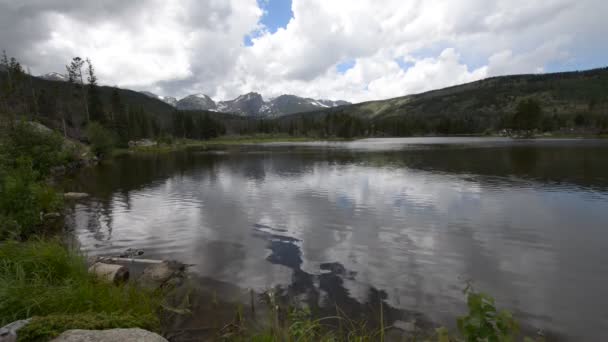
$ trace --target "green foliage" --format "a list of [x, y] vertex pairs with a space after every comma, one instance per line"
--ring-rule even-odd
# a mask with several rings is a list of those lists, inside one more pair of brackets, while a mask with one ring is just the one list
[[23, 239], [29, 236], [44, 231], [42, 214], [57, 211], [62, 207], [62, 199], [44, 180], [54, 166], [59, 166], [70, 160], [70, 152], [64, 151], [62, 138], [56, 134], [48, 131], [31, 123], [17, 123], [12, 130], [4, 130], [0, 144], [0, 239], [14, 238]]
[[173, 135], [177, 137], [192, 139], [199, 139], [206, 140], [214, 138], [224, 134], [226, 130], [221, 121], [213, 118], [208, 114], [203, 114], [196, 112], [176, 111], [173, 116]]
[[540, 126], [542, 119], [542, 109], [539, 102], [534, 99], [528, 99], [522, 101], [518, 103], [515, 114], [513, 120], [514, 128], [521, 130], [527, 130], [529, 131], [540, 128]]
[[18, 337], [18, 341], [23, 342], [36, 342], [48, 341], [56, 337], [66, 330], [74, 329], [95, 330], [101, 330], [119, 328], [140, 328], [150, 330], [158, 330], [157, 322], [146, 317], [142, 317], [131, 314], [118, 313], [81, 313], [69, 315], [54, 314], [40, 317], [40, 316], [33, 317], [29, 324], [19, 330]]
[[[158, 293], [126, 285], [118, 287], [108, 283], [96, 280], [92, 275], [88, 274], [84, 258], [61, 245], [59, 241], [32, 240], [24, 243], [6, 242], [0, 245], [0, 326], [16, 320], [36, 316], [61, 315], [74, 315], [73, 320], [66, 317], [56, 316], [47, 322], [54, 321], [53, 325], [68, 324], [93, 324], [90, 315], [96, 313], [105, 317], [99, 324], [122, 325], [120, 317], [126, 318], [127, 325], [137, 325], [154, 330], [159, 326], [157, 311], [160, 307], [160, 297]], [[34, 337], [41, 334], [40, 329], [32, 328]], [[83, 319], [78, 322], [78, 316]]]
[[467, 305], [470, 313], [458, 319], [458, 327], [459, 331], [467, 342], [479, 342], [483, 341], [494, 342], [501, 342], [514, 341], [519, 333], [519, 326], [510, 312], [505, 310], [499, 311], [496, 308], [494, 299], [487, 294], [475, 292], [469, 285], [465, 291], [467, 295]]
[[104, 156], [109, 154], [113, 150], [116, 145], [117, 140], [115, 134], [111, 131], [105, 128], [100, 124], [96, 122], [91, 122], [87, 127], [87, 136], [91, 144], [92, 151], [99, 156]]
[[4, 172], [2, 179], [0, 179], [0, 239], [15, 238], [26, 238], [32, 234], [41, 232], [43, 223], [42, 214], [57, 211], [62, 207], [62, 197], [55, 192], [53, 188], [38, 180], [38, 173], [33, 168], [33, 164], [30, 159], [22, 157], [17, 160], [17, 166], [10, 170]]
[[60, 135], [34, 123], [28, 122], [21, 122], [15, 124], [12, 128], [1, 131], [2, 135], [0, 138], [0, 162], [3, 163], [5, 168], [13, 168], [17, 167], [16, 163], [22, 159], [27, 159], [31, 161], [33, 171], [37, 172], [38, 178], [43, 178], [49, 175], [51, 169], [55, 166], [63, 165], [72, 158], [71, 154], [63, 146], [63, 139]]
[[91, 61], [87, 57], [86, 61], [87, 67], [87, 78], [88, 84], [87, 89], [88, 93], [87, 94], [88, 106], [90, 114], [90, 120], [98, 122], [105, 122], [106, 118], [104, 112], [103, 104], [100, 97], [97, 81], [97, 78], [94, 71], [94, 68]]

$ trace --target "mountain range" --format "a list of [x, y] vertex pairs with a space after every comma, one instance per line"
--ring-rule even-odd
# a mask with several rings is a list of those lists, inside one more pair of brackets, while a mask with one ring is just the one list
[[318, 100], [310, 98], [305, 98], [293, 95], [281, 95], [275, 98], [265, 100], [259, 93], [251, 92], [237, 97], [231, 100], [216, 102], [206, 94], [195, 94], [187, 96], [179, 100], [173, 97], [165, 97], [154, 94], [150, 92], [141, 92], [151, 97], [159, 99], [175, 107], [180, 110], [204, 110], [225, 113], [231, 113], [251, 117], [276, 117], [301, 112], [314, 111], [327, 108], [332, 108], [350, 104], [348, 101]]
[[[295, 113], [315, 111], [330, 108], [352, 104], [346, 101], [336, 100], [320, 100], [309, 98], [305, 98], [293, 95], [281, 95], [266, 101], [259, 93], [251, 92], [237, 97], [231, 100], [216, 102], [206, 94], [195, 94], [189, 95], [179, 100], [174, 97], [158, 95], [148, 91], [141, 91], [141, 93], [164, 102], [179, 110], [192, 111], [204, 110], [222, 113], [230, 113], [248, 117], [263, 117], [272, 118]], [[67, 76], [56, 72], [52, 72], [38, 76], [40, 78], [51, 81], [68, 81]]]

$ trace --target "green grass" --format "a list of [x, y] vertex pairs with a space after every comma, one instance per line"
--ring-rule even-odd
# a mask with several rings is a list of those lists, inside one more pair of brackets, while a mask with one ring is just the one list
[[[87, 272], [86, 263], [82, 256], [65, 248], [58, 240], [32, 240], [27, 242], [3, 242], [0, 246], [0, 326], [16, 320], [31, 317], [40, 317], [35, 320], [42, 320], [44, 316], [65, 317], [54, 322], [51, 330], [56, 332], [71, 328], [88, 328], [91, 314], [104, 315], [100, 323], [105, 322], [111, 326], [138, 326], [157, 331], [159, 327], [158, 311], [161, 299], [160, 294], [127, 285], [117, 286], [97, 280]], [[70, 322], [63, 327], [57, 322]], [[29, 332], [34, 336], [39, 332]]]
[[284, 135], [278, 135], [258, 134], [260, 135], [228, 136], [223, 136], [209, 140], [176, 139], [172, 144], [160, 143], [154, 146], [148, 146], [132, 147], [128, 149], [117, 149], [113, 151], [112, 156], [118, 156], [134, 152], [141, 153], [164, 153], [189, 149], [204, 149], [221, 146], [234, 146], [252, 144], [290, 142], [330, 141], [349, 141], [341, 138], [328, 138], [324, 139], [313, 137], [308, 137]]

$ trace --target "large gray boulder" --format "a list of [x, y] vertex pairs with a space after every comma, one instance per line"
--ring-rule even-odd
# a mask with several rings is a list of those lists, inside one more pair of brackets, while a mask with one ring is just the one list
[[4, 327], [0, 328], [0, 342], [17, 342], [17, 331], [29, 323], [31, 319], [27, 319], [25, 320], [20, 320], [16, 321], [4, 326]]
[[118, 342], [116, 341], [127, 342], [143, 341], [150, 342], [168, 342], [165, 338], [155, 333], [145, 330], [137, 328], [133, 328], [131, 329], [120, 329], [98, 330], [83, 330], [75, 329], [66, 331], [56, 338], [51, 341], [54, 342]]

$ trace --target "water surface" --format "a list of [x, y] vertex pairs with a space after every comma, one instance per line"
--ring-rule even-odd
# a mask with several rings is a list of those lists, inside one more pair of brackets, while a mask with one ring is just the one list
[[420, 313], [434, 322], [451, 326], [455, 316], [465, 312], [462, 290], [467, 280], [472, 280], [477, 288], [495, 296], [502, 307], [510, 308], [524, 322], [571, 339], [599, 340], [608, 327], [608, 140], [551, 140], [521, 141], [487, 138], [412, 138], [408, 139], [374, 139], [337, 143], [303, 143], [255, 145], [219, 150], [126, 156], [80, 173], [70, 190], [89, 192], [92, 199], [74, 206], [71, 223], [84, 250], [93, 255], [118, 255], [127, 248], [144, 248], [147, 258], [173, 258], [195, 265], [193, 269], [203, 277], [259, 291], [274, 287], [321, 305], [351, 306], [381, 300], [390, 308]]

